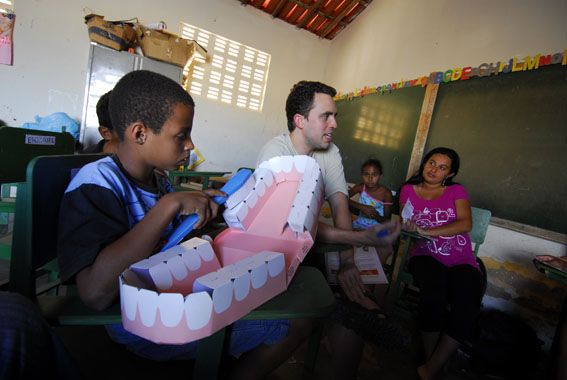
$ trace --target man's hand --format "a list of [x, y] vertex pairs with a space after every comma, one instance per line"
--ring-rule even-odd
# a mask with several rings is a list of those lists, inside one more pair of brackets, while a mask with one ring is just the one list
[[341, 266], [338, 273], [338, 282], [348, 299], [354, 302], [360, 303], [362, 306], [364, 301], [366, 288], [361, 279], [358, 269], [353, 261], [348, 261], [344, 262], [341, 262]]
[[[360, 244], [364, 245], [382, 247], [387, 246], [391, 246], [394, 241], [396, 240], [399, 235], [401, 230], [400, 224], [397, 220], [395, 221], [389, 221], [385, 223], [372, 226], [365, 230], [356, 232], [356, 233], [361, 234]], [[383, 230], [387, 230], [387, 235], [383, 236], [382, 237], [378, 236]]]

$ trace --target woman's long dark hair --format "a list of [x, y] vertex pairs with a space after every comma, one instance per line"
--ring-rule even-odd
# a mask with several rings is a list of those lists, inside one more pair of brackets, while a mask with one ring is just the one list
[[446, 178], [444, 182], [444, 186], [450, 186], [458, 183], [453, 181], [459, 170], [460, 164], [460, 160], [459, 156], [455, 150], [449, 148], [443, 147], [437, 147], [428, 152], [424, 157], [422, 161], [418, 171], [404, 183], [409, 184], [419, 184], [424, 181], [423, 170], [425, 165], [434, 154], [441, 154], [446, 156], [451, 159], [451, 164], [450, 173], [454, 174], [450, 177]]

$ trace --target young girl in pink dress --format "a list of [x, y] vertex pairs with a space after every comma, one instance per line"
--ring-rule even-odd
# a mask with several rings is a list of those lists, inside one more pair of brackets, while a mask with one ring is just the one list
[[[403, 185], [400, 196], [400, 211], [409, 203], [413, 208], [413, 216], [404, 222], [404, 229], [434, 238], [420, 240], [415, 243], [410, 254], [409, 268], [420, 291], [418, 326], [421, 332], [427, 361], [417, 369], [421, 379], [428, 380], [434, 378], [462, 342], [470, 338], [475, 320], [480, 308], [482, 288], [481, 275], [473, 253], [470, 238], [468, 234], [472, 227], [471, 209], [466, 190], [462, 185], [452, 182], [458, 172], [460, 162], [458, 154], [450, 148], [434, 148], [424, 157], [418, 172]], [[446, 312], [448, 303], [451, 311]]]

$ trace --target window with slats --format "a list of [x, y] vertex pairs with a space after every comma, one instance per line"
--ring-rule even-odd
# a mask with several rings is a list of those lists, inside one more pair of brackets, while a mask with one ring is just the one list
[[187, 79], [185, 85], [186, 89], [193, 95], [201, 96], [227, 104], [255, 111], [262, 110], [271, 56], [269, 54], [224, 37], [186, 23], [181, 23], [182, 37], [196, 41], [207, 50], [207, 62], [203, 57], [195, 56], [193, 64], [186, 67], [185, 75]]
[[13, 4], [14, 6], [14, 1], [12, 0], [0, 0], [0, 13], [6, 13], [10, 11], [13, 11], [14, 9]]

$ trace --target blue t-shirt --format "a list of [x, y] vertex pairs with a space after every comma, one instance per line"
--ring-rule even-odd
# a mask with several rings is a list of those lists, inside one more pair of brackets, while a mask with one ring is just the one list
[[[163, 195], [172, 191], [172, 187], [164, 173], [155, 170], [155, 187], [147, 186], [139, 183], [124, 170], [117, 158], [108, 156], [86, 165], [78, 171], [69, 184], [63, 197], [60, 210], [58, 257], [62, 281], [69, 281], [82, 269], [92, 264], [101, 250], [107, 245], [117, 240], [138, 223]], [[171, 222], [161, 235], [165, 239], [171, 232], [173, 227]]]

